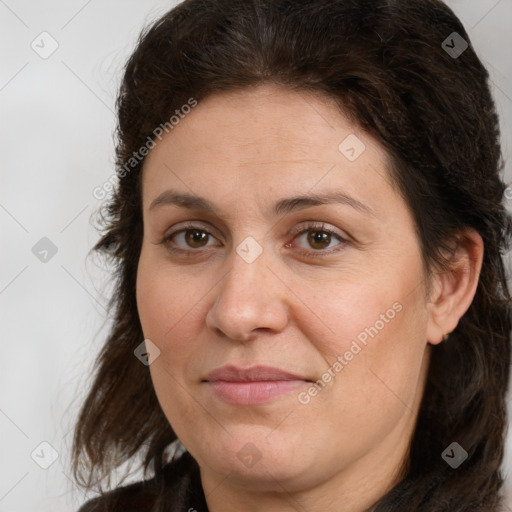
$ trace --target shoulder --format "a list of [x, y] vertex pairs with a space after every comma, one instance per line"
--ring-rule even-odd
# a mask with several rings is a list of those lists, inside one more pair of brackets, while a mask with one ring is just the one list
[[160, 510], [164, 502], [169, 506], [171, 502], [179, 505], [179, 509], [186, 505], [186, 496], [194, 497], [196, 503], [204, 499], [197, 466], [193, 458], [186, 451], [182, 456], [166, 465], [159, 474], [150, 479], [137, 482], [114, 489], [88, 501], [82, 505], [78, 512], [149, 512], [155, 510]]
[[133, 511], [150, 511], [153, 506], [155, 499], [155, 495], [151, 490], [153, 480], [139, 482], [112, 490], [88, 501], [80, 508], [78, 512], [107, 512], [124, 511], [128, 512]]

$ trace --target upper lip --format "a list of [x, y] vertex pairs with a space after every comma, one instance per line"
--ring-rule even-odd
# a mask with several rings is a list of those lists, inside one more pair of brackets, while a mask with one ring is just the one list
[[247, 368], [241, 368], [230, 365], [216, 369], [207, 375], [205, 381], [212, 381], [245, 382], [268, 381], [300, 380], [309, 381], [307, 378], [274, 367], [262, 366], [254, 366]]

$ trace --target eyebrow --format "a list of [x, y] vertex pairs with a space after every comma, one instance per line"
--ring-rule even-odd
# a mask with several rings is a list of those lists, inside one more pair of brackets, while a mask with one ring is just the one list
[[[282, 199], [276, 202], [271, 211], [276, 216], [304, 209], [313, 206], [336, 203], [348, 205], [362, 213], [375, 216], [375, 212], [368, 206], [356, 199], [342, 192], [337, 191], [320, 194], [311, 194], [287, 198]], [[149, 211], [165, 205], [173, 205], [193, 210], [197, 210], [218, 216], [218, 211], [214, 204], [207, 199], [196, 195], [186, 193], [182, 193], [172, 190], [166, 190], [153, 200], [149, 207]]]

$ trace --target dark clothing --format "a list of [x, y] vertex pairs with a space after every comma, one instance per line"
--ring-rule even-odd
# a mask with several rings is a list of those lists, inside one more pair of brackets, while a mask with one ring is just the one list
[[162, 468], [160, 472], [151, 479], [133, 483], [110, 491], [88, 501], [77, 512], [208, 512], [197, 463], [188, 452], [184, 452], [178, 459], [169, 463]]
[[[149, 480], [138, 482], [115, 489], [85, 503], [77, 512], [209, 512], [202, 487], [198, 464], [186, 450], [179, 458], [165, 465], [157, 475]], [[367, 512], [373, 512], [373, 508]]]

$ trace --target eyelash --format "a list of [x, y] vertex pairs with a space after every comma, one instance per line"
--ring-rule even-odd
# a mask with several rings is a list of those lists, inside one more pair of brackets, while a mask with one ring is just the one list
[[[338, 239], [340, 243], [334, 249], [324, 250], [323, 249], [308, 251], [304, 250], [302, 251], [306, 256], [314, 258], [320, 258], [329, 256], [343, 249], [338, 246], [343, 246], [349, 243], [349, 240], [332, 230], [324, 226], [326, 225], [322, 223], [320, 224], [311, 222], [301, 227], [300, 231], [293, 232], [294, 241], [299, 236], [314, 230], [318, 232], [328, 233], [330, 235]], [[214, 236], [207, 230], [202, 228], [201, 226], [190, 223], [183, 227], [166, 235], [159, 244], [165, 245], [168, 251], [175, 254], [188, 256], [192, 256], [192, 253], [199, 253], [202, 249], [182, 249], [171, 246], [172, 238], [181, 233], [191, 230], [199, 231], [207, 234], [210, 236]]]

